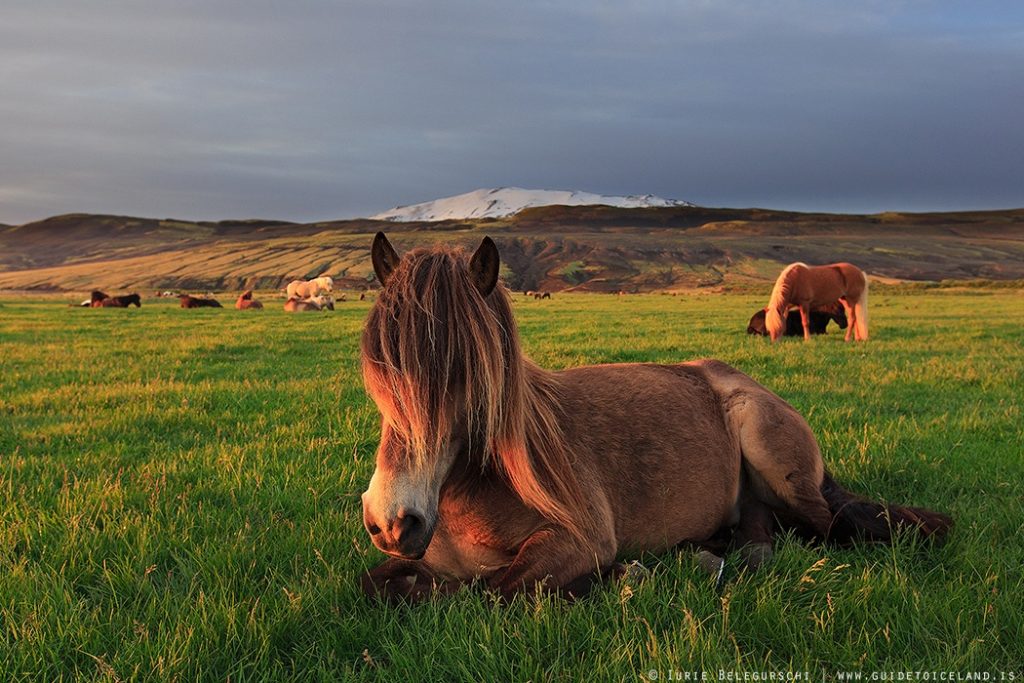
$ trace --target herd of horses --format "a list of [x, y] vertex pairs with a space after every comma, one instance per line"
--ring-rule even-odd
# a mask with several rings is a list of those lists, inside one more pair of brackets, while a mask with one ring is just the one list
[[[328, 276], [323, 276], [310, 280], [297, 280], [290, 282], [285, 291], [286, 299], [283, 307], [285, 311], [292, 312], [334, 310], [334, 301], [346, 301], [346, 296], [342, 292], [335, 298], [331, 293], [334, 287], [333, 279]], [[94, 290], [89, 299], [82, 302], [79, 306], [96, 308], [107, 307], [127, 308], [130, 304], [141, 308], [141, 296], [136, 293], [114, 296], [110, 296], [100, 290]], [[222, 304], [211, 295], [205, 296], [197, 296], [166, 291], [157, 293], [156, 297], [178, 297], [181, 308], [223, 308]], [[246, 290], [236, 299], [235, 306], [236, 310], [261, 310], [265, 307], [260, 300], [254, 298], [252, 290]], [[364, 301], [367, 293], [361, 292], [359, 299]]]
[[[488, 587], [504, 597], [543, 590], [578, 598], [599, 583], [631, 574], [620, 558], [681, 548], [696, 549], [722, 566], [726, 552], [736, 550], [741, 564], [753, 570], [771, 557], [774, 537], [788, 532], [813, 543], [843, 546], [862, 541], [889, 544], [900, 532], [941, 540], [954, 525], [950, 516], [926, 509], [868, 500], [844, 489], [829, 475], [812, 430], [795, 408], [742, 372], [717, 360], [610, 364], [550, 371], [524, 356], [509, 292], [498, 281], [500, 258], [496, 244], [486, 237], [473, 254], [443, 246], [415, 249], [400, 256], [382, 232], [372, 242], [372, 264], [381, 288], [369, 311], [360, 342], [363, 381], [382, 418], [374, 471], [362, 499], [364, 526], [374, 545], [389, 557], [361, 578], [366, 594], [387, 600], [414, 602], [472, 585]], [[782, 270], [766, 307], [753, 315], [747, 332], [772, 337], [820, 334], [833, 321], [859, 341], [868, 340], [867, 281], [861, 270], [845, 262], [815, 267], [795, 262]], [[321, 310], [333, 306], [330, 277], [289, 283], [285, 311]], [[88, 304], [95, 307], [141, 305], [137, 294], [112, 297], [95, 291]], [[214, 298], [179, 295], [183, 308], [221, 307]], [[238, 297], [236, 309], [259, 309], [263, 306], [248, 290]], [[550, 298], [550, 292], [528, 292], [538, 298]]]
[[[846, 339], [850, 340], [851, 332], [857, 340], [868, 340], [867, 309], [867, 279], [862, 271], [848, 262], [814, 267], [796, 262], [786, 267], [777, 279], [768, 305], [754, 313], [747, 326], [747, 334], [770, 336], [773, 342], [782, 336], [803, 336], [808, 339], [813, 335], [826, 334], [828, 323], [835, 322], [842, 330], [847, 330]], [[342, 292], [337, 299], [331, 296], [334, 288], [333, 279], [327, 275], [308, 280], [293, 280], [285, 289], [284, 311], [292, 312], [334, 310], [335, 300], [346, 301]], [[135, 293], [110, 297], [97, 289], [81, 306], [94, 307], [141, 307], [141, 297]], [[159, 291], [157, 297], [178, 297], [182, 308], [223, 307], [213, 296], [203, 297]], [[236, 299], [235, 308], [239, 310], [262, 310], [263, 302], [253, 298], [253, 290], [246, 290]], [[535, 299], [551, 299], [551, 292], [527, 290], [522, 294]], [[364, 301], [366, 295], [364, 291], [359, 298]]]

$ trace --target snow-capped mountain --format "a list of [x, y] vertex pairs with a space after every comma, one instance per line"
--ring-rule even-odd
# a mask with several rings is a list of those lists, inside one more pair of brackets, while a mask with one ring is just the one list
[[459, 195], [422, 203], [397, 207], [373, 216], [373, 219], [401, 222], [416, 221], [438, 221], [451, 219], [492, 218], [509, 216], [529, 207], [556, 205], [604, 205], [627, 208], [682, 206], [695, 206], [689, 202], [667, 199], [651, 195], [610, 196], [578, 191], [533, 190], [510, 187], [492, 189], [482, 189]]

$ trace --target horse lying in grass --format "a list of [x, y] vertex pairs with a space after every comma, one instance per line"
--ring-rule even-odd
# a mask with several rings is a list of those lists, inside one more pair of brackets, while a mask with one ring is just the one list
[[[312, 297], [308, 300], [317, 304], [321, 310], [335, 310], [335, 299], [329, 295], [321, 295]], [[343, 302], [345, 299], [343, 295], [340, 298]]]
[[[836, 322], [840, 329], [847, 329], [848, 323], [843, 307], [838, 301], [828, 308], [821, 310], [811, 310], [809, 321], [809, 331], [811, 335], [825, 334], [830, 321]], [[801, 313], [795, 309], [787, 314], [784, 336], [800, 336], [804, 333]], [[767, 309], [760, 309], [751, 318], [748, 324], [747, 333], [768, 336], [766, 321]]]
[[333, 289], [333, 279], [328, 276], [321, 276], [309, 281], [299, 280], [294, 280], [287, 285], [286, 292], [287, 298], [306, 299], [325, 293], [330, 293]]
[[284, 305], [284, 310], [290, 312], [334, 310], [334, 300], [330, 296], [322, 295], [304, 299], [294, 298], [289, 298]]
[[112, 307], [127, 308], [130, 304], [141, 308], [141, 298], [139, 294], [135, 293], [124, 295], [120, 295], [112, 297], [99, 290], [94, 290], [91, 294], [90, 298], [87, 302], [83, 301], [80, 305], [84, 307], [88, 306], [93, 308], [106, 307]]
[[846, 262], [814, 267], [798, 262], [789, 265], [781, 272], [774, 286], [766, 312], [766, 327], [773, 342], [782, 336], [785, 329], [785, 317], [790, 309], [797, 308], [801, 316], [804, 339], [810, 339], [810, 311], [827, 306], [838, 300], [843, 305], [849, 324], [844, 340], [849, 341], [852, 334], [857, 341], [866, 341], [868, 337], [868, 280], [860, 269]]
[[263, 309], [263, 305], [261, 301], [254, 299], [252, 290], [247, 290], [241, 294], [236, 301], [235, 308], [239, 310], [258, 310]]
[[362, 577], [365, 592], [388, 599], [415, 601], [477, 581], [505, 596], [548, 589], [579, 597], [596, 582], [624, 571], [615, 558], [645, 552], [663, 552], [684, 543], [709, 545], [727, 533], [752, 567], [769, 556], [777, 519], [821, 541], [843, 544], [859, 539], [887, 542], [899, 527], [927, 537], [942, 537], [953, 523], [946, 515], [921, 509], [870, 502], [843, 490], [826, 472], [815, 438], [804, 419], [788, 404], [744, 374], [719, 361], [705, 360], [669, 365], [649, 363], [600, 365], [554, 372], [540, 368], [523, 355], [510, 298], [498, 281], [499, 253], [488, 237], [470, 259], [462, 252], [441, 247], [414, 250], [400, 258], [381, 232], [372, 246], [372, 265], [383, 287], [368, 316], [360, 344], [364, 383], [383, 417], [375, 470], [362, 499], [364, 525], [376, 547], [391, 557]]
[[222, 308], [222, 306], [217, 300], [210, 298], [195, 297], [187, 294], [179, 294], [180, 307], [188, 309], [206, 307], [211, 307]]

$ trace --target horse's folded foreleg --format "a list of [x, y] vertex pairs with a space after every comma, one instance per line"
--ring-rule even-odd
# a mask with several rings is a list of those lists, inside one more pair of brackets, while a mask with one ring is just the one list
[[380, 598], [392, 602], [418, 602], [428, 598], [432, 593], [447, 594], [455, 592], [462, 585], [456, 581], [445, 580], [432, 573], [423, 563], [410, 560], [388, 559], [384, 563], [364, 574], [361, 581], [363, 590], [368, 596]]
[[490, 582], [490, 586], [508, 599], [517, 593], [533, 594], [538, 591], [551, 590], [571, 599], [585, 596], [596, 584], [613, 575], [614, 549], [610, 547], [582, 550], [580, 542], [564, 529], [554, 528], [545, 528], [531, 535], [522, 546], [511, 565]]

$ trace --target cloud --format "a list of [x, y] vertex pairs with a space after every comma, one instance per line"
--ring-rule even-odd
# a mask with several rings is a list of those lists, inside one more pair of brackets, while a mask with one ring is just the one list
[[851, 210], [949, 208], [1024, 205], [1019, 179], [1024, 173], [1024, 132], [1017, 121], [1024, 108], [1024, 12], [1014, 3], [844, 2], [491, 2], [483, 0], [296, 2], [16, 2], [6, 2], [0, 24], [0, 187], [18, 189], [0, 192], [0, 221], [16, 222], [68, 211], [97, 211], [191, 218], [262, 216], [304, 220], [369, 214], [390, 207], [493, 185], [579, 189], [617, 194], [649, 192], [715, 205]]

